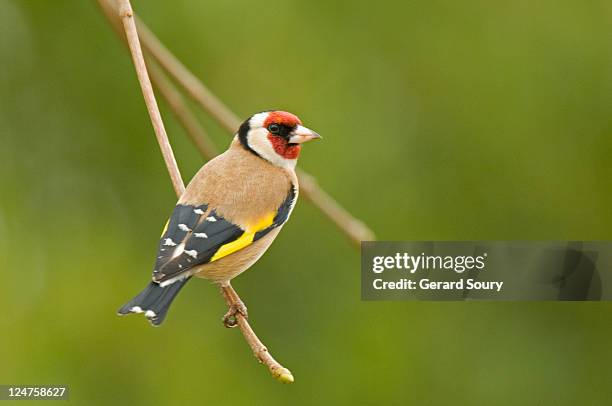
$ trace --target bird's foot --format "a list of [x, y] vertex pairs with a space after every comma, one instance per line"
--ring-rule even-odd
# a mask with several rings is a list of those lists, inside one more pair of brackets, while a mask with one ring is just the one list
[[233, 328], [237, 326], [237, 316], [238, 314], [242, 315], [245, 319], [248, 319], [248, 315], [246, 305], [241, 301], [231, 304], [226, 314], [224, 315], [222, 320], [225, 327], [228, 328]]

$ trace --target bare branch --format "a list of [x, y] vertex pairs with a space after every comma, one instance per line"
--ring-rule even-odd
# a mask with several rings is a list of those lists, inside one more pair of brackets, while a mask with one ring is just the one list
[[[166, 134], [147, 73], [139, 43], [136, 28], [133, 22], [133, 14], [128, 0], [119, 0], [120, 16], [124, 23], [125, 31], [125, 37], [122, 36], [128, 42], [144, 95], [160, 146], [164, 139], [168, 149], [161, 148], [178, 198], [183, 194], [184, 186], [175, 159]], [[182, 124], [196, 142], [196, 138], [207, 139], [206, 134], [187, 108], [177, 91], [170, 82], [166, 80], [162, 73], [154, 68], [152, 72], [156, 79], [156, 85], [169, 104], [171, 108], [176, 114]], [[284, 383], [292, 383], [294, 379], [290, 371], [275, 360], [253, 330], [245, 317], [240, 314], [236, 314], [236, 321], [245, 339], [259, 361], [266, 365], [274, 378]], [[99, 5], [111, 24], [121, 36], [122, 34], [116, 19], [116, 14], [109, 0], [97, 0]], [[222, 289], [228, 305], [234, 300], [240, 301], [238, 294], [230, 286]], [[200, 150], [204, 155], [214, 155], [215, 151], [202, 146]], [[177, 184], [174, 183], [173, 172], [177, 179]], [[161, 128], [161, 133], [157, 134], [157, 128]], [[133, 41], [135, 35], [137, 41]]]
[[148, 112], [165, 162], [175, 191], [178, 196], [182, 195], [185, 189], [171, 146], [168, 139], [158, 106], [157, 105], [150, 80], [147, 71], [134, 21], [133, 12], [129, 0], [118, 0], [118, 11], [123, 24], [127, 41]]
[[[269, 352], [267, 348], [259, 339], [250, 326], [246, 318], [238, 312], [235, 316], [238, 325], [242, 333], [249, 344], [256, 358], [262, 363], [267, 366], [273, 377], [283, 383], [294, 383], [294, 377], [290, 371], [275, 360]], [[221, 290], [228, 306], [238, 302], [242, 302], [240, 298], [231, 285], [226, 286], [221, 286]]]
[[353, 244], [359, 247], [362, 241], [370, 241], [375, 239], [374, 233], [361, 221], [354, 217], [326, 192], [317, 185], [315, 178], [298, 168], [297, 173], [300, 184], [300, 188], [306, 198], [316, 206], [339, 228], [347, 235]]
[[212, 159], [218, 155], [218, 151], [214, 144], [212, 143], [208, 134], [201, 125], [190, 110], [181, 94], [160, 69], [152, 62], [149, 66], [152, 82], [162, 96], [166, 101], [171, 110], [190, 138], [202, 156], [208, 160]]
[[160, 65], [186, 92], [190, 96], [224, 128], [233, 135], [241, 123], [239, 118], [219, 99], [189, 70], [174, 56], [146, 25], [136, 16], [136, 21], [144, 48]]
[[[168, 80], [163, 72], [156, 65], [145, 58], [149, 71], [151, 81], [168, 104], [171, 110], [179, 122], [184, 128], [190, 138], [203, 157], [209, 160], [213, 158], [217, 155], [217, 150], [210, 140], [209, 136], [189, 109], [180, 93], [172, 83]], [[120, 20], [116, 16], [115, 10], [108, 0], [97, 0], [98, 4], [109, 22], [115, 31], [121, 38], [123, 43], [127, 46], [127, 41]]]

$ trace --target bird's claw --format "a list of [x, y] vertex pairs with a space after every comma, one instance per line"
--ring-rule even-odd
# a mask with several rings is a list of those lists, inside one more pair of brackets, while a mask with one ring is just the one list
[[237, 314], [241, 315], [246, 319], [248, 319], [247, 309], [243, 302], [238, 302], [230, 305], [228, 310], [226, 314], [224, 315], [222, 320], [225, 327], [228, 328], [233, 328], [237, 326]]

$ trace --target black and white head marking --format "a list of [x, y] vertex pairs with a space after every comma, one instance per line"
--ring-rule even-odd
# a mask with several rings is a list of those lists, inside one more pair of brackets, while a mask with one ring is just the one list
[[[283, 157], [276, 152], [272, 143], [269, 138], [270, 133], [266, 125], [266, 121], [271, 113], [269, 112], [262, 112], [254, 115], [243, 123], [240, 128], [238, 133], [238, 137], [241, 143], [247, 150], [279, 167], [294, 169], [297, 162], [297, 157], [293, 158]], [[291, 127], [286, 126], [280, 130], [286, 132], [291, 131]]]

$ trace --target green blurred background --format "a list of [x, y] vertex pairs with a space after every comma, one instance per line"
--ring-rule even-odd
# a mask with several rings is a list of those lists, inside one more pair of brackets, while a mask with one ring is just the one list
[[[93, 1], [0, 0], [0, 384], [70, 384], [72, 405], [256, 404], [261, 405], [339, 404], [608, 405], [612, 394], [612, 305], [605, 303], [504, 303], [360, 302], [359, 253], [305, 198], [299, 202], [291, 220], [266, 256], [233, 284], [248, 305], [253, 326], [276, 357], [295, 373], [295, 385], [278, 385], [253, 358], [239, 331], [223, 329], [219, 319], [226, 309], [215, 287], [202, 280], [191, 282], [179, 296], [162, 328], [151, 328], [142, 316], [118, 318], [114, 311], [144, 286], [151, 270], [159, 232], [176, 200], [155, 140], [130, 59]], [[485, 2], [471, 1], [195, 1], [150, 2], [134, 0], [132, 5], [160, 38], [242, 118], [262, 109], [280, 108], [295, 112], [326, 140], [306, 146], [299, 165], [317, 177], [321, 185], [386, 240], [557, 239], [611, 239], [612, 223], [612, 139], [612, 4], [606, 0]], [[163, 103], [162, 111], [184, 177], [191, 177], [203, 162]], [[219, 147], [228, 145], [227, 135], [206, 116], [199, 115]]]

